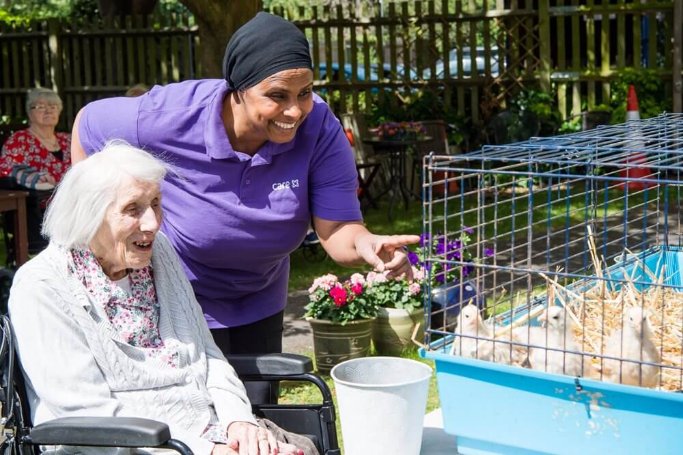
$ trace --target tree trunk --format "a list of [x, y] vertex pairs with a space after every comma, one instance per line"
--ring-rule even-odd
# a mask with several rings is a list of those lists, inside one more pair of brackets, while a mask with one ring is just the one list
[[200, 41], [201, 63], [200, 75], [205, 78], [222, 77], [222, 61], [226, 45], [234, 31], [262, 10], [262, 0], [257, 0], [180, 0], [193, 14], [197, 22]]

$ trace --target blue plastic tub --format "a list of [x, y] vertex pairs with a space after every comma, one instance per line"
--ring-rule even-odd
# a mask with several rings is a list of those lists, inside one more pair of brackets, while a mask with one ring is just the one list
[[[450, 347], [454, 337], [446, 337], [430, 344], [430, 349], [419, 351], [423, 357], [434, 360], [445, 431], [457, 437], [458, 452], [464, 454], [679, 454], [683, 453], [683, 394], [661, 391], [553, 374], [450, 355]], [[633, 276], [637, 286], [644, 288], [653, 281], [641, 268], [642, 262], [659, 277], [662, 265], [666, 264], [665, 285], [680, 287], [683, 253], [680, 249], [658, 247], [639, 254], [638, 259], [628, 258], [609, 268], [610, 287], [619, 287], [625, 273]], [[497, 319], [509, 322], [526, 315], [524, 310]], [[526, 310], [546, 303], [542, 297], [533, 301]], [[593, 285], [587, 281], [571, 285], [576, 290]]]
[[421, 351], [422, 356], [434, 360], [445, 431], [457, 437], [458, 453], [466, 454], [656, 454], [683, 454], [683, 394], [660, 391], [580, 379], [449, 355], [450, 345], [444, 345], [443, 349]]

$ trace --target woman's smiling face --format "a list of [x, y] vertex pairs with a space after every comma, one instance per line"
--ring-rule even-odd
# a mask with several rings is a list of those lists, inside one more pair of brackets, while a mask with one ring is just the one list
[[298, 128], [313, 108], [312, 86], [313, 82], [313, 72], [309, 69], [292, 69], [282, 71], [271, 76], [252, 87], [241, 92], [242, 112], [245, 116], [246, 123], [249, 129], [264, 140], [268, 140], [275, 143], [285, 143], [291, 141], [294, 137]]
[[158, 183], [138, 181], [128, 176], [119, 187], [115, 200], [107, 210], [104, 220], [90, 244], [90, 249], [94, 253], [107, 276], [113, 280], [121, 279], [127, 274], [126, 269], [140, 269], [150, 264], [152, 255], [152, 247], [154, 239], [160, 227], [162, 219], [160, 187]]

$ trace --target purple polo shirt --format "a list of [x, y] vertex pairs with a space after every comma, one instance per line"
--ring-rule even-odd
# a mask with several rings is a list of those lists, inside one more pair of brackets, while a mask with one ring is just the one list
[[164, 215], [163, 229], [177, 251], [211, 328], [238, 326], [254, 322], [283, 310], [286, 305], [290, 255], [302, 242], [312, 215], [332, 221], [362, 220], [356, 192], [357, 178], [353, 153], [338, 120], [322, 100], [315, 95], [313, 110], [299, 128], [294, 140], [285, 144], [266, 143], [252, 156], [233, 150], [223, 126], [221, 117], [222, 101], [228, 92], [225, 80], [197, 80], [155, 87], [145, 95], [135, 98], [109, 98], [90, 103], [82, 111], [78, 133], [82, 146], [88, 154], [96, 152], [110, 139], [123, 139], [170, 163], [175, 171], [168, 174], [162, 187]]

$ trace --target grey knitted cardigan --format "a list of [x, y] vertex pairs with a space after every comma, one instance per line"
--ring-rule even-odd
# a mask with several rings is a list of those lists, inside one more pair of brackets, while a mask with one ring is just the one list
[[213, 341], [200, 308], [175, 252], [163, 234], [159, 233], [154, 241], [152, 262], [156, 291], [160, 306], [159, 330], [163, 340], [176, 340], [181, 347], [179, 351], [179, 369], [160, 361], [145, 361], [142, 351], [123, 342], [101, 308], [96, 308], [84, 286], [68, 272], [69, 254], [53, 244], [18, 270], [13, 283], [9, 305], [19, 355], [27, 383], [33, 421], [37, 424], [60, 416], [135, 416], [151, 418], [165, 422], [170, 426], [173, 437], [183, 440], [198, 454], [209, 453], [214, 445], [200, 437], [210, 420], [210, 406], [214, 407], [220, 423], [225, 427], [234, 421], [255, 422], [245, 390], [235, 373]]

